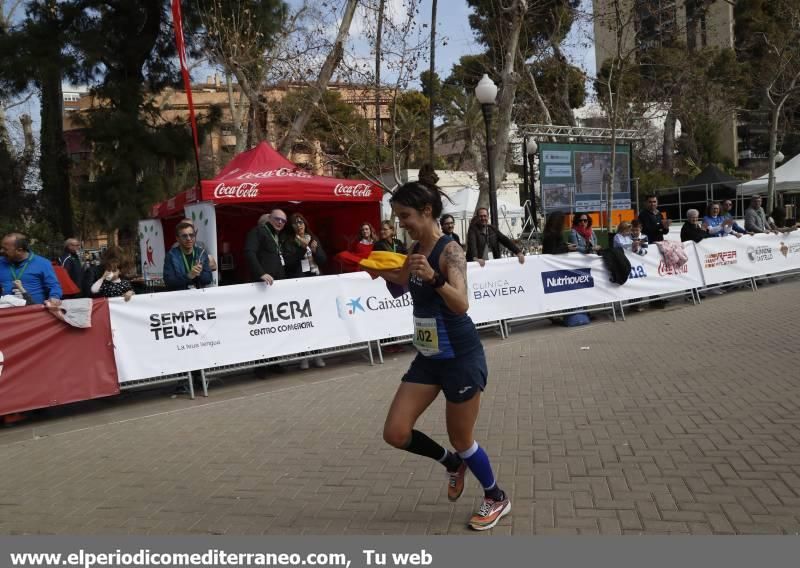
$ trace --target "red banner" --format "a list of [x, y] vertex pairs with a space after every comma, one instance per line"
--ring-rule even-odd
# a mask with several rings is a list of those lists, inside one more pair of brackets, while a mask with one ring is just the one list
[[191, 82], [186, 59], [180, 0], [172, 0], [172, 6], [173, 24], [175, 32], [176, 46], [186, 93], [191, 127], [193, 136], [195, 157], [197, 170], [197, 182], [199, 186], [201, 180], [199, 156], [199, 140], [192, 95]]
[[85, 329], [74, 328], [56, 319], [41, 306], [0, 309], [0, 415], [8, 414], [113, 395], [120, 392], [111, 336], [109, 309], [107, 299], [93, 300], [92, 327]]

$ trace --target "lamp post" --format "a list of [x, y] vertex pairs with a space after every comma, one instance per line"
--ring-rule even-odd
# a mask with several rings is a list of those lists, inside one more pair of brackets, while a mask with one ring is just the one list
[[494, 169], [494, 142], [491, 130], [492, 113], [498, 89], [495, 83], [485, 73], [475, 88], [475, 94], [477, 99], [481, 105], [486, 131], [487, 173], [488, 171], [491, 224], [498, 229], [497, 197], [496, 190], [496, 183]]
[[[532, 174], [529, 178], [529, 156], [533, 156], [536, 152], [538, 148], [536, 141], [531, 137], [523, 136], [523, 187], [526, 200], [530, 203], [530, 207], [522, 213], [525, 215], [530, 215], [533, 226], [538, 230], [536, 217], [535, 190], [534, 180]], [[531, 175], [533, 169], [531, 166]]]

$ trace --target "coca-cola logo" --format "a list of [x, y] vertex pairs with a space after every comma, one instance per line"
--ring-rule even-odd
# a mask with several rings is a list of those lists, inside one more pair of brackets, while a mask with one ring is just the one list
[[230, 199], [237, 198], [255, 198], [259, 196], [258, 183], [243, 183], [236, 185], [225, 185], [225, 183], [219, 183], [215, 188], [213, 194], [214, 198], [226, 198]]
[[688, 274], [688, 266], [686, 263], [679, 267], [675, 268], [676, 267], [667, 266], [663, 260], [659, 261], [658, 272], [659, 276], [674, 276], [682, 274]]
[[356, 197], [370, 197], [372, 193], [372, 188], [370, 184], [362, 183], [351, 185], [347, 185], [339, 183], [334, 188], [333, 192], [335, 196]]
[[235, 178], [240, 180], [259, 179], [266, 179], [274, 177], [287, 177], [308, 178], [312, 178], [313, 176], [307, 172], [298, 169], [281, 168], [273, 170], [268, 170], [257, 172], [245, 172]]

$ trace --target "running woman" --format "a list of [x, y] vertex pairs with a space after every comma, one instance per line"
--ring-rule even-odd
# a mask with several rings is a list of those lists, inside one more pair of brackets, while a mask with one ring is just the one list
[[[465, 253], [449, 235], [443, 235], [437, 222], [443, 207], [440, 189], [409, 181], [393, 194], [391, 204], [400, 224], [415, 241], [403, 267], [395, 270], [371, 271], [391, 282], [409, 286], [414, 306], [414, 344], [419, 352], [402, 380], [390, 408], [384, 427], [384, 440], [394, 447], [438, 461], [446, 468], [449, 476], [448, 499], [455, 502], [463, 492], [467, 467], [483, 486], [485, 496], [477, 513], [470, 518], [469, 526], [477, 531], [490, 529], [511, 510], [510, 499], [497, 483], [487, 454], [474, 439], [473, 432], [479, 410], [480, 396], [486, 385], [488, 372], [484, 351], [475, 327], [467, 313], [468, 305]], [[446, 403], [446, 422], [449, 438], [455, 452], [446, 449], [414, 427], [419, 417], [437, 397], [440, 391], [444, 392]]]

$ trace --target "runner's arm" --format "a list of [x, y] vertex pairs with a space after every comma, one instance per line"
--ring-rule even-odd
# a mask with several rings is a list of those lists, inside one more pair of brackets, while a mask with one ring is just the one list
[[467, 291], [467, 269], [465, 253], [459, 244], [453, 241], [446, 246], [440, 258], [439, 271], [446, 279], [446, 284], [436, 289], [449, 309], [453, 312], [460, 315], [466, 313], [469, 307]]

